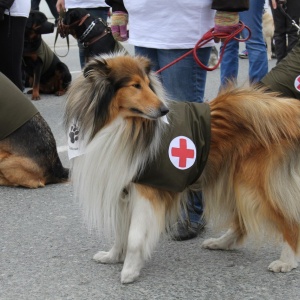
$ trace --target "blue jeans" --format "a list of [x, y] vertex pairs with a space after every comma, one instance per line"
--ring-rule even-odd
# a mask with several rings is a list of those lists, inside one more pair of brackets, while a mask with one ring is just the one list
[[[169, 96], [172, 100], [195, 102], [203, 102], [206, 79], [207, 71], [198, 66], [191, 54], [160, 73], [162, 83]], [[151, 61], [153, 65], [153, 70], [156, 71], [189, 51], [191, 49], [159, 49], [140, 47], [135, 46], [135, 54], [148, 57]], [[189, 204], [188, 217], [189, 221], [198, 224], [202, 222], [202, 214], [203, 210], [202, 197], [201, 191], [196, 194], [189, 197]], [[197, 49], [198, 58], [207, 66], [210, 57], [211, 47]], [[185, 214], [182, 218], [186, 218]]]
[[[266, 46], [263, 38], [262, 29], [262, 18], [265, 0], [250, 0], [250, 10], [239, 13], [240, 20], [251, 29], [251, 38], [245, 42], [246, 48], [248, 52], [249, 64], [249, 78], [250, 82], [258, 82], [268, 73], [268, 64]], [[221, 64], [221, 84], [222, 86], [226, 85], [227, 81], [230, 80], [236, 81], [238, 73], [239, 60], [238, 56], [239, 48], [239, 42], [232, 40], [227, 44]], [[248, 32], [245, 28], [242, 33], [243, 37], [247, 37]]]
[[[169, 96], [172, 100], [195, 102], [203, 102], [207, 71], [199, 67], [191, 54], [165, 70], [160, 73], [162, 83]], [[135, 46], [135, 54], [148, 57], [152, 62], [154, 71], [158, 70], [189, 51], [191, 49], [158, 49], [141, 47]], [[198, 57], [206, 66], [208, 63], [211, 50], [211, 47], [205, 47], [197, 50]]]
[[[85, 8], [92, 17], [97, 18], [102, 18], [106, 23], [108, 16], [109, 8], [103, 7], [99, 7], [97, 8]], [[85, 57], [86, 57], [85, 53], [85, 49], [80, 42], [78, 42], [79, 52], [79, 56], [81, 68], [84, 68], [85, 64]]]

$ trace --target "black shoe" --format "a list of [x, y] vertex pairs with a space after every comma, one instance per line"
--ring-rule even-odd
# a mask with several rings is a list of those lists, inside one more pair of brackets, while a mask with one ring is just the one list
[[203, 221], [199, 222], [201, 223], [194, 223], [184, 222], [186, 223], [179, 222], [177, 226], [177, 230], [175, 232], [172, 236], [172, 239], [176, 241], [182, 241], [189, 240], [195, 238], [203, 231], [205, 226], [205, 222]]

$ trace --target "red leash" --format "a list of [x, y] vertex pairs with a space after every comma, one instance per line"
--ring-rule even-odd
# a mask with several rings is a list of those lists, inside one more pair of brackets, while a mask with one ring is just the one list
[[[214, 28], [211, 29], [206, 33], [203, 36], [196, 44], [194, 48], [178, 58], [173, 61], [162, 68], [155, 72], [157, 74], [163, 71], [176, 63], [192, 53], [195, 60], [198, 65], [204, 69], [208, 71], [210, 71], [214, 70], [218, 67], [222, 60], [225, 49], [227, 45], [230, 40], [234, 39], [240, 42], [243, 42], [248, 40], [251, 36], [251, 32], [250, 28], [240, 21], [239, 24], [240, 24], [238, 29], [232, 33], [230, 34], [222, 33], [218, 33], [214, 32]], [[223, 39], [223, 45], [218, 62], [214, 67], [210, 68], [205, 65], [201, 62], [197, 56], [197, 49], [201, 48], [204, 45], [215, 38], [219, 39]], [[247, 29], [249, 33], [248, 36], [244, 39], [240, 39], [236, 37], [243, 29]]]

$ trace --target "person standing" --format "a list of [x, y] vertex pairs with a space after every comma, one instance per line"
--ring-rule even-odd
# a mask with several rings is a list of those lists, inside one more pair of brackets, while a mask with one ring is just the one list
[[[58, 21], [59, 15], [56, 9], [56, 0], [46, 0], [46, 1], [51, 13], [53, 16], [55, 20], [55, 24], [56, 26]], [[39, 12], [39, 8], [40, 2], [41, 0], [31, 0], [31, 10], [38, 10]]]
[[26, 23], [30, 12], [30, 0], [0, 0], [0, 67], [0, 71], [14, 83], [19, 89], [23, 91], [22, 74], [21, 68], [24, 43], [24, 36]]
[[[265, 4], [265, 0], [250, 0], [249, 10], [245, 11], [239, 13], [239, 17], [242, 22], [249, 27], [251, 31], [251, 38], [245, 42], [249, 60], [249, 80], [251, 83], [260, 81], [268, 72], [268, 66], [267, 51], [262, 32], [262, 18]], [[239, 50], [239, 42], [235, 40], [231, 40], [227, 45], [221, 64], [221, 86], [225, 86], [230, 81], [236, 81], [238, 76], [239, 58], [238, 54]], [[245, 28], [242, 33], [243, 38], [247, 37], [249, 33]]]
[[[217, 12], [217, 30], [221, 32], [225, 31], [230, 33], [238, 28], [238, 13], [227, 13], [228, 5], [222, 0], [217, 1], [207, 0], [196, 1], [192, 0], [181, 1], [177, 0], [141, 0], [137, 1], [131, 0], [105, 0], [112, 8], [111, 26], [113, 35], [117, 40], [122, 41], [127, 40], [127, 25], [128, 19], [130, 24], [129, 44], [135, 45], [135, 54], [148, 57], [152, 62], [154, 71], [158, 70], [192, 49], [201, 37], [214, 26], [215, 7], [223, 12]], [[162, 83], [170, 98], [178, 101], [203, 102], [207, 71], [197, 65], [191, 54], [159, 74]], [[189, 205], [188, 216], [184, 215], [185, 223], [178, 223], [178, 234], [174, 236], [174, 240], [186, 240], [196, 237], [205, 224], [202, 218], [203, 206], [200, 192], [189, 196]], [[212, 40], [196, 52], [202, 62], [207, 65], [209, 60], [211, 49], [214, 44]], [[235, 3], [229, 5], [231, 10], [235, 10], [234, 6], [244, 3], [243, 9], [248, 9], [247, 1], [234, 1]]]
[[[106, 23], [108, 16], [109, 10], [109, 6], [106, 4], [104, 0], [89, 0], [85, 1], [77, 0], [57, 0], [56, 7], [56, 8], [59, 13], [62, 9], [64, 11], [73, 9], [78, 8], [82, 8], [88, 11], [88, 13], [92, 15], [95, 18], [100, 18], [104, 20]], [[85, 56], [85, 50], [81, 43], [78, 41], [79, 52], [79, 56], [81, 68], [83, 68], [85, 64], [86, 59]]]
[[281, 10], [279, 6], [281, 6], [286, 12], [295, 22], [299, 26], [300, 8], [300, 0], [270, 0], [270, 5], [274, 21], [274, 25], [275, 29], [274, 34], [275, 52], [277, 60], [277, 64], [286, 56], [297, 43], [299, 36], [298, 30], [292, 23], [284, 14]]

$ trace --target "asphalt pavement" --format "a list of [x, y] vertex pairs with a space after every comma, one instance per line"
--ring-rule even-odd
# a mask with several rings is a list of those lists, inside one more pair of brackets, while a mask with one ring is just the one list
[[[284, 274], [274, 274], [267, 270], [268, 265], [280, 255], [280, 245], [263, 237], [259, 242], [251, 238], [239, 249], [231, 251], [213, 251], [201, 249], [201, 244], [205, 238], [219, 236], [220, 232], [212, 230], [209, 224], [198, 238], [183, 242], [176, 242], [166, 237], [162, 238], [152, 257], [145, 265], [137, 282], [123, 286], [120, 281], [121, 264], [111, 265], [96, 264], [91, 258], [98, 250], [110, 250], [111, 244], [96, 233], [88, 231], [83, 221], [80, 210], [73, 197], [72, 187], [70, 183], [55, 185], [51, 185], [35, 190], [16, 188], [0, 187], [0, 300], [43, 300], [74, 299], [78, 300], [111, 299], [133, 300], [152, 299], [178, 299], [239, 300], [243, 299], [294, 300], [300, 298], [300, 269]], [[33, 102], [49, 124], [56, 138], [59, 154], [64, 165], [69, 166], [66, 150], [66, 138], [62, 124], [65, 96], [58, 97], [49, 95], [42, 95], [42, 100]], [[71, 39], [69, 54], [60, 59], [69, 66], [74, 79], [80, 73], [77, 43]], [[208, 74], [205, 98], [209, 100], [216, 96], [219, 85], [219, 69]], [[248, 61], [240, 59], [239, 85], [247, 81]], [[67, 53], [66, 41], [59, 38], [55, 48], [59, 56]], [[54, 42], [54, 34], [44, 36], [45, 41], [53, 48]], [[269, 62], [270, 68], [275, 65], [275, 59]], [[133, 48], [125, 43], [125, 47], [131, 52]]]

